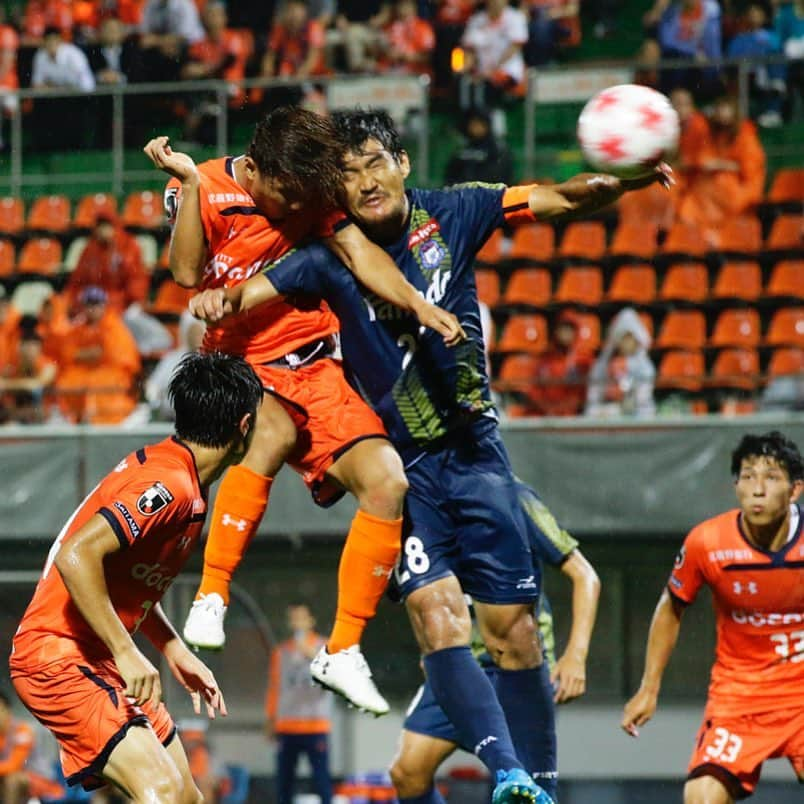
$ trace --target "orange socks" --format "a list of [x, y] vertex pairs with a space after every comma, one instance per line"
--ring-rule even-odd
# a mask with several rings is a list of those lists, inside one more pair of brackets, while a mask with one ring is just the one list
[[402, 518], [394, 520], [385, 520], [371, 515], [359, 509], [354, 518], [343, 548], [338, 571], [338, 601], [335, 622], [327, 647], [331, 654], [359, 643], [367, 623], [374, 615], [387, 586], [401, 547]]
[[197, 595], [219, 593], [227, 606], [229, 601], [229, 587], [234, 571], [239, 565], [250, 542], [254, 535], [267, 507], [272, 479], [258, 474], [242, 465], [236, 465], [229, 468], [220, 483], [213, 511], [209, 536], [205, 547], [203, 575]]

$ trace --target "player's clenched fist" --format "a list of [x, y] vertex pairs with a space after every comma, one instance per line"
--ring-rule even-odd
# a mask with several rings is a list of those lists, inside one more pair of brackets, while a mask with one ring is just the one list
[[624, 731], [635, 738], [639, 735], [638, 728], [648, 722], [656, 711], [658, 698], [657, 693], [641, 688], [637, 692], [625, 705], [621, 726]]
[[161, 684], [158, 671], [153, 665], [139, 650], [133, 643], [114, 657], [117, 668], [126, 685], [125, 695], [133, 699], [138, 706], [150, 701], [155, 706], [160, 702], [162, 694], [161, 689]]
[[214, 323], [234, 312], [232, 303], [227, 299], [224, 288], [215, 288], [203, 291], [191, 298], [188, 305], [191, 313], [194, 317], [208, 323]]
[[171, 147], [167, 136], [158, 136], [147, 143], [143, 150], [156, 167], [176, 178], [183, 183], [198, 179], [197, 167], [193, 159], [185, 153], [173, 151]]

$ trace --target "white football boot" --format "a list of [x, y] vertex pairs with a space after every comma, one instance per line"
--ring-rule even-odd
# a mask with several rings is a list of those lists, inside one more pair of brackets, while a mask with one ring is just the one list
[[388, 703], [378, 691], [373, 681], [370, 669], [360, 650], [360, 646], [356, 644], [348, 648], [330, 655], [323, 645], [310, 665], [311, 676], [316, 683], [340, 695], [356, 708], [378, 716], [388, 713], [390, 707]]
[[224, 619], [227, 607], [218, 593], [211, 593], [207, 595], [202, 594], [193, 603], [183, 629], [183, 636], [186, 642], [196, 647], [215, 650], [223, 647], [225, 642]]

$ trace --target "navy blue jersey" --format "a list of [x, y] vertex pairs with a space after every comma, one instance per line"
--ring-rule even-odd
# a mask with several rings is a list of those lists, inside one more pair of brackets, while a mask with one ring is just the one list
[[[523, 203], [504, 206], [509, 200], [521, 198], [524, 188], [507, 189], [502, 185], [465, 185], [443, 190], [407, 190], [410, 207], [409, 222], [402, 237], [385, 248], [410, 283], [429, 301], [457, 315], [469, 339], [455, 348], [446, 348], [440, 335], [419, 325], [415, 317], [380, 299], [362, 286], [330, 251], [317, 243], [292, 252], [267, 268], [266, 277], [284, 296], [312, 295], [326, 299], [340, 320], [344, 361], [348, 376], [382, 418], [392, 440], [408, 461], [417, 449], [431, 444], [474, 419], [484, 415], [496, 418], [489, 388], [473, 268], [475, 255], [494, 229], [511, 217], [523, 218]], [[526, 219], [533, 220], [524, 203]]]

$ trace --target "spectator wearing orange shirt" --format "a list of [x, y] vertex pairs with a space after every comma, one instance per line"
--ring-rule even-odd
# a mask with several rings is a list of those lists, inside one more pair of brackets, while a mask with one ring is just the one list
[[380, 66], [383, 71], [412, 74], [431, 75], [431, 61], [435, 43], [435, 34], [430, 23], [419, 17], [415, 0], [397, 0], [394, 9], [392, 21], [383, 31], [387, 46], [380, 58]]
[[714, 248], [718, 246], [718, 229], [726, 219], [747, 213], [762, 199], [766, 174], [766, 156], [752, 121], [741, 120], [735, 99], [724, 97], [716, 101], [708, 123], [706, 135], [687, 145], [684, 157], [686, 161], [685, 178], [677, 215], [682, 220], [699, 226]]
[[302, 79], [326, 74], [327, 70], [324, 56], [325, 34], [319, 21], [309, 18], [306, 0], [287, 0], [269, 35], [268, 46], [262, 65], [262, 75], [267, 76], [295, 77]]
[[[19, 102], [15, 93], [19, 86], [17, 66], [17, 57], [19, 46], [19, 37], [16, 31], [10, 25], [0, 24], [0, 107], [7, 116], [13, 114], [19, 106]], [[0, 148], [4, 144], [0, 139]]]
[[3, 420], [26, 424], [39, 423], [45, 419], [45, 394], [55, 381], [57, 373], [57, 364], [43, 355], [42, 338], [36, 331], [36, 318], [28, 321], [26, 316], [21, 323], [21, 331], [15, 356], [0, 372], [0, 416]]
[[78, 319], [72, 326], [65, 340], [61, 370], [56, 386], [62, 411], [69, 420], [77, 422], [104, 423], [120, 423], [134, 408], [137, 402], [134, 384], [141, 367], [140, 358], [136, 343], [119, 314], [108, 306], [106, 294], [102, 288], [91, 286], [83, 290], [79, 299], [81, 307]]

